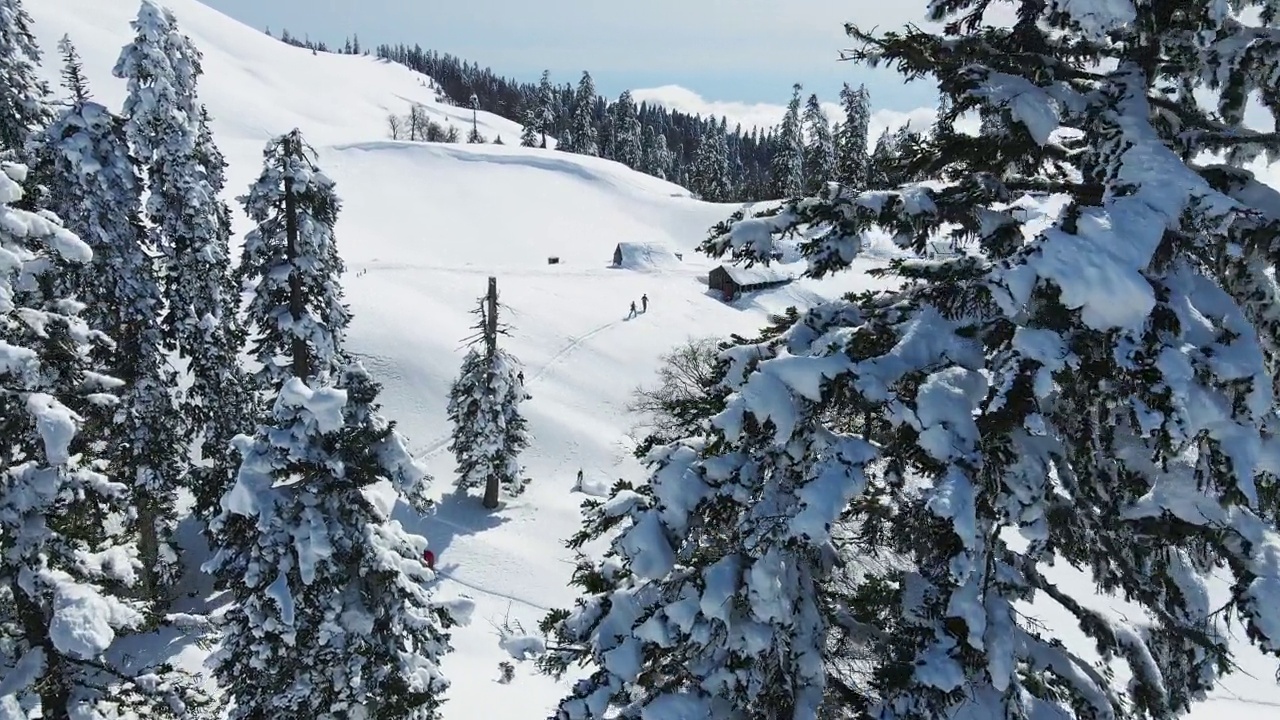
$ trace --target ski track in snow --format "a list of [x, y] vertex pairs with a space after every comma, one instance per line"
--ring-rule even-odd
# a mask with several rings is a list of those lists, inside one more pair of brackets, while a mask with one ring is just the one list
[[552, 608], [532, 602], [526, 599], [513, 595], [488, 589], [482, 586], [466, 581], [462, 580], [451, 574], [443, 571], [435, 571], [438, 576], [471, 590], [493, 597], [503, 598], [512, 602], [518, 603], [540, 611], [544, 613], [550, 612]]

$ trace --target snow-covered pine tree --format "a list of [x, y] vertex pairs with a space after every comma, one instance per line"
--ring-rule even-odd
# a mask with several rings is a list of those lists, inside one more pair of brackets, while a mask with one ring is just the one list
[[390, 518], [398, 499], [423, 512], [430, 505], [424, 493], [429, 477], [408, 451], [404, 438], [377, 411], [378, 386], [358, 363], [349, 362], [341, 344], [349, 316], [341, 303], [340, 264], [332, 231], [339, 204], [331, 182], [315, 166], [313, 153], [296, 130], [267, 144], [263, 173], [242, 202], [259, 227], [246, 238], [244, 269], [255, 290], [250, 312], [259, 341], [254, 350], [265, 366], [262, 380], [274, 382], [272, 416], [253, 436], [240, 435], [235, 442], [243, 458], [235, 484], [222, 500], [223, 513], [213, 522], [215, 553], [206, 567], [230, 589], [234, 599], [222, 621], [223, 643], [214, 657], [216, 674], [234, 702], [230, 718], [404, 718], [434, 720], [448, 684], [438, 668], [441, 657], [450, 650], [448, 629], [469, 614], [469, 603], [437, 603], [429, 590], [434, 574], [420, 561], [426, 542]]
[[0, 108], [0, 152], [6, 156], [5, 160], [26, 159], [27, 143], [32, 133], [44, 129], [52, 119], [52, 109], [49, 103], [49, 87], [38, 77], [37, 70], [40, 63], [40, 54], [31, 28], [31, 19], [19, 0], [0, 0]]
[[472, 127], [468, 134], [467, 141], [468, 144], [483, 144], [485, 141], [478, 129], [478, 118], [479, 100], [476, 94], [472, 93], [469, 100], [469, 107], [472, 109], [473, 115]]
[[781, 125], [775, 136], [774, 151], [771, 166], [771, 190], [776, 198], [794, 198], [800, 194], [804, 186], [804, 142], [801, 118], [801, 85], [795, 84], [793, 88], [793, 95]]
[[836, 180], [836, 162], [834, 141], [830, 121], [816, 94], [811, 94], [805, 106], [802, 121], [805, 136], [804, 159], [805, 193], [816, 194], [824, 183]]
[[547, 135], [553, 131], [556, 122], [555, 105], [555, 91], [550, 79], [549, 70], [544, 70], [539, 83], [537, 98], [537, 111], [535, 129], [540, 136], [540, 142], [538, 146], [544, 149], [548, 147]]
[[[196, 515], [207, 522], [217, 513], [221, 495], [234, 483], [239, 464], [230, 441], [237, 435], [248, 430], [261, 412], [254, 382], [241, 366], [239, 357], [248, 340], [244, 322], [240, 315], [240, 283], [237, 274], [233, 271], [224, 273], [222, 295], [226, 302], [220, 331], [210, 338], [214, 344], [192, 359], [193, 374], [202, 381], [202, 395], [213, 395], [212, 386], [217, 388], [216, 402], [204, 402], [193, 408], [198, 426], [202, 463], [191, 470]], [[228, 164], [213, 140], [207, 108], [202, 106], [195, 155], [215, 196], [216, 239], [214, 243], [221, 252], [229, 253], [232, 230], [230, 209], [221, 198], [226, 182], [225, 169]]]
[[868, 187], [869, 142], [868, 129], [870, 118], [870, 98], [865, 86], [861, 85], [855, 90], [846, 82], [840, 94], [844, 117], [835, 135], [836, 179], [851, 188], [860, 189]]
[[638, 168], [643, 155], [643, 148], [641, 142], [641, 130], [637, 113], [637, 108], [629, 91], [623, 91], [616, 102], [610, 107], [610, 116], [612, 131], [610, 139], [611, 158], [631, 168]]
[[[900, 289], [843, 298], [783, 318], [774, 332], [725, 352], [728, 400], [707, 434], [660, 449], [650, 485], [618, 490], [588, 513], [586, 536], [612, 536], [612, 552], [601, 564], [585, 561], [574, 578], [588, 595], [576, 610], [547, 618], [560, 646], [548, 665], [588, 657], [598, 668], [560, 707], [559, 718], [660, 716], [811, 719], [819, 715], [910, 720], [930, 718], [1170, 718], [1205, 696], [1231, 664], [1229, 619], [1241, 619], [1253, 644], [1280, 655], [1280, 542], [1276, 529], [1280, 443], [1276, 437], [1277, 286], [1269, 272], [1280, 227], [1280, 195], [1239, 165], [1204, 162], [1202, 151], [1225, 152], [1235, 161], [1280, 152], [1280, 138], [1244, 126], [1245, 103], [1280, 67], [1280, 49], [1253, 45], [1271, 11], [1264, 1], [1204, 7], [1189, 1], [1164, 5], [1023, 3], [1016, 27], [984, 26], [982, 0], [930, 5], [943, 37], [915, 28], [874, 38], [852, 27], [860, 59], [936, 79], [952, 113], [999, 111], [1007, 122], [1002, 142], [945, 131], [921, 140], [931, 184], [860, 194], [826, 192], [753, 218], [740, 213], [714, 230], [704, 249], [713, 255], [765, 263], [780, 237], [799, 235], [811, 278], [848, 270], [867, 230], [882, 229], [919, 253], [938, 235], [973, 243], [975, 256], [892, 265]], [[1027, 191], [1056, 193], [1066, 206], [1033, 236], [1006, 207]], [[865, 665], [842, 677], [832, 670], [852, 652], [835, 634], [847, 634]], [[1097, 601], [1096, 592], [1125, 599], [1133, 609], [1119, 615]], [[1210, 602], [1210, 575], [1227, 575], [1220, 597]], [[1066, 619], [1048, 627], [1035, 621], [1036, 607]]]
[[563, 148], [574, 153], [594, 156], [600, 154], [597, 127], [594, 111], [597, 98], [594, 82], [589, 73], [584, 72], [577, 87], [567, 132], [570, 143]]
[[539, 147], [539, 134], [537, 126], [538, 121], [537, 106], [530, 106], [524, 113], [522, 132], [520, 138], [520, 146], [530, 148]]
[[306, 143], [298, 129], [269, 141], [265, 147], [263, 171], [246, 196], [238, 198], [255, 227], [246, 236], [239, 271], [244, 281], [255, 284], [246, 315], [254, 333], [250, 352], [260, 366], [255, 375], [259, 388], [278, 388], [291, 376], [310, 384], [314, 379], [331, 385], [346, 362], [341, 349], [349, 317], [338, 278], [346, 268], [337, 250], [333, 229], [341, 205], [332, 181], [315, 166], [315, 152]]
[[59, 283], [50, 282], [49, 273], [92, 260], [92, 250], [49, 213], [19, 210], [26, 167], [7, 163], [0, 168], [0, 431], [5, 439], [0, 455], [0, 679], [0, 718], [198, 718], [206, 700], [181, 675], [164, 666], [129, 674], [110, 666], [103, 656], [120, 630], [139, 629], [147, 624], [147, 603], [126, 597], [138, 581], [137, 549], [128, 530], [132, 513], [129, 488], [103, 474], [104, 461], [95, 456], [107, 439], [85, 435], [87, 419], [110, 411], [120, 385], [96, 359], [110, 342], [79, 316], [85, 304], [55, 293]]
[[640, 170], [657, 178], [667, 179], [670, 173], [672, 158], [667, 142], [666, 136], [656, 131], [653, 125], [647, 123], [643, 129], [642, 143], [643, 147], [643, 156]]
[[145, 598], [157, 599], [161, 588], [177, 580], [181, 570], [176, 549], [170, 542], [176, 522], [173, 478], [183, 476], [188, 453], [174, 418], [178, 413], [171, 393], [178, 383], [164, 351], [164, 337], [156, 321], [164, 304], [154, 264], [147, 252], [149, 233], [141, 218], [142, 181], [129, 148], [123, 120], [89, 97], [77, 54], [66, 37], [59, 46], [67, 65], [64, 74], [73, 100], [38, 139], [38, 156], [49, 181], [49, 206], [93, 251], [92, 261], [64, 272], [61, 284], [87, 306], [81, 315], [91, 327], [112, 329], [113, 347], [98, 358], [109, 374], [123, 382], [112, 416], [95, 434], [105, 442], [100, 452], [112, 477], [127, 486], [137, 514], [140, 554], [159, 575], [143, 574], [139, 588]]
[[731, 188], [728, 175], [727, 150], [725, 144], [725, 136], [720, 130], [718, 124], [712, 121], [703, 128], [694, 156], [690, 180], [692, 189], [701, 199], [711, 202], [722, 202], [729, 198]]
[[515, 357], [497, 346], [497, 336], [507, 332], [497, 321], [496, 286], [491, 282], [490, 295], [481, 298], [476, 314], [478, 334], [465, 356], [459, 376], [451, 387], [447, 411], [454, 428], [449, 448], [457, 460], [457, 488], [460, 493], [478, 487], [484, 488], [484, 506], [491, 509], [498, 507], [499, 492], [516, 497], [523, 492], [529, 481], [518, 461], [519, 454], [529, 443], [525, 420], [520, 411], [520, 404], [527, 398], [521, 364]]
[[[123, 49], [113, 72], [128, 83], [123, 113], [130, 142], [146, 169], [150, 194], [145, 209], [155, 229], [156, 244], [166, 261], [164, 289], [167, 308], [161, 322], [169, 348], [188, 360], [192, 381], [182, 417], [186, 419], [184, 431], [207, 459], [225, 457], [225, 449], [213, 445], [226, 442], [225, 422], [246, 431], [253, 422], [242, 405], [246, 394], [228, 385], [241, 386], [235, 318], [239, 294], [230, 291], [229, 227], [225, 207], [216, 194], [221, 181], [221, 163], [196, 96], [196, 85], [201, 74], [200, 53], [180, 31], [172, 13], [151, 0], [144, 0], [134, 21], [135, 39]], [[167, 478], [171, 483], [206, 481], [220, 483], [227, 473], [223, 472], [198, 473], [189, 478]], [[214, 488], [193, 488], [209, 513], [209, 501], [226, 488], [221, 485]]]

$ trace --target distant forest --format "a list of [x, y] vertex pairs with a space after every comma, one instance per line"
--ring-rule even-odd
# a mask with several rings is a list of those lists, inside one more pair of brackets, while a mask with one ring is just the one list
[[[800, 84], [793, 86], [793, 100], [779, 126], [766, 130], [728, 126], [727, 119], [688, 114], [647, 103], [635, 103], [628, 90], [612, 101], [596, 93], [590, 73], [585, 71], [576, 85], [553, 83], [545, 71], [539, 83], [520, 82], [497, 74], [491, 69], [449, 54], [407, 45], [362, 46], [357, 36], [348, 37], [339, 48], [281, 31], [278, 40], [317, 52], [374, 55], [434, 78], [443, 102], [482, 110], [524, 125], [520, 145], [544, 147], [548, 136], [558, 139], [557, 150], [600, 156], [686, 187], [707, 201], [740, 202], [795, 196], [831, 179], [871, 186], [904, 179], [888, 168], [915, 136], [908, 128], [882, 136], [869, 154], [866, 134], [870, 111], [867, 90], [846, 86], [841, 94], [844, 116], [832, 126], [815, 94], [802, 106]], [[456, 132], [446, 134], [434, 126], [423, 131], [421, 140], [463, 141]], [[393, 135], [417, 121], [412, 113], [407, 118], [389, 118]], [[483, 141], [472, 134], [468, 141]]]

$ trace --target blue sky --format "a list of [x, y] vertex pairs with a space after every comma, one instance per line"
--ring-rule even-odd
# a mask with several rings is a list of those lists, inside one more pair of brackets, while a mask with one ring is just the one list
[[779, 104], [787, 101], [792, 83], [798, 81], [827, 101], [834, 101], [842, 82], [866, 83], [876, 108], [904, 111], [934, 104], [934, 90], [921, 82], [905, 87], [894, 73], [837, 61], [840, 49], [850, 46], [842, 28], [848, 20], [867, 27], [893, 28], [921, 19], [924, 0], [646, 0], [630, 4], [596, 0], [541, 0], [535, 4], [516, 0], [468, 0], [444, 3], [419, 0], [201, 0], [256, 28], [289, 29], [291, 33], [340, 43], [346, 34], [357, 33], [362, 43], [404, 42], [459, 55], [510, 77], [535, 81], [545, 67], [557, 82], [575, 81], [583, 69], [590, 70], [601, 93], [614, 97], [622, 90], [679, 84], [708, 100]]

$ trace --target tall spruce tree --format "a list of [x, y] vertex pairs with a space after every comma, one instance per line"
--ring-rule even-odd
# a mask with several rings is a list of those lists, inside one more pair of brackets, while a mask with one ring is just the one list
[[700, 137], [694, 156], [690, 179], [690, 187], [701, 199], [711, 202], [722, 202], [728, 200], [731, 192], [724, 132], [720, 131], [718, 124], [713, 121], [707, 124]]
[[506, 332], [496, 319], [497, 306], [496, 297], [481, 297], [476, 314], [478, 335], [465, 356], [459, 376], [451, 387], [447, 414], [454, 427], [449, 449], [455, 456], [457, 463], [457, 490], [462, 493], [471, 488], [484, 488], [484, 505], [490, 509], [498, 507], [500, 493], [515, 497], [523, 492], [528, 482], [518, 461], [519, 453], [529, 445], [526, 423], [519, 406], [527, 397], [521, 363], [514, 356], [498, 347], [498, 336]]
[[[269, 142], [264, 149], [264, 170], [247, 195], [239, 199], [256, 227], [246, 235], [239, 272], [244, 282], [255, 284], [248, 307], [248, 320], [254, 332], [250, 352], [259, 365], [255, 378], [259, 387], [277, 389], [291, 376], [308, 383], [332, 384], [347, 361], [341, 348], [350, 317], [338, 278], [346, 268], [337, 250], [333, 229], [341, 206], [332, 181], [314, 166], [314, 154], [296, 129]], [[284, 262], [288, 272], [279, 269]]]
[[815, 194], [825, 183], [836, 179], [836, 162], [834, 141], [830, 121], [816, 94], [811, 94], [805, 106], [802, 121], [805, 137], [804, 161], [805, 193]]
[[771, 191], [776, 198], [794, 198], [800, 194], [804, 186], [804, 141], [801, 117], [801, 85], [795, 84], [793, 88], [793, 96], [774, 140], [774, 151], [771, 167]]
[[544, 70], [538, 86], [536, 106], [536, 121], [535, 128], [540, 136], [540, 148], [548, 148], [547, 135], [552, 132], [556, 124], [555, 102], [556, 104], [555, 90], [551, 82], [549, 71]]
[[600, 154], [597, 125], [594, 112], [597, 99], [594, 83], [589, 73], [584, 72], [577, 86], [567, 130], [568, 140], [562, 148], [573, 153], [596, 156]]
[[[1238, 618], [1261, 651], [1280, 655], [1276, 455], [1277, 284], [1270, 275], [1280, 226], [1280, 195], [1241, 166], [1200, 162], [1206, 150], [1238, 161], [1280, 151], [1280, 139], [1244, 125], [1245, 102], [1280, 66], [1280, 49], [1244, 41], [1269, 32], [1267, 3], [1119, 5], [1022, 2], [1016, 26], [986, 25], [982, 0], [929, 5], [942, 36], [914, 28], [877, 37], [849, 28], [862, 47], [852, 57], [934, 79], [949, 99], [937, 132], [917, 140], [928, 184], [870, 193], [825, 192], [753, 218], [740, 213], [716, 228], [703, 248], [714, 256], [763, 262], [777, 239], [805, 231], [801, 249], [813, 279], [848, 270], [868, 230], [886, 231], [919, 254], [940, 234], [972, 243], [977, 253], [941, 261], [898, 261], [890, 270], [902, 285], [789, 313], [760, 338], [724, 352], [723, 384], [732, 392], [706, 432], [658, 451], [652, 481], [589, 508], [584, 536], [611, 538], [604, 562], [583, 561], [574, 579], [588, 594], [574, 611], [552, 614], [545, 623], [559, 645], [548, 666], [588, 657], [598, 669], [560, 705], [557, 717], [884, 718], [1172, 718], [1206, 695], [1231, 665], [1229, 622]], [[1031, 231], [1006, 207], [1028, 191], [1058, 194], [1065, 206], [1045, 229]], [[960, 113], [1000, 111], [1009, 123], [999, 143], [948, 129]], [[1115, 613], [1096, 601], [1096, 593], [1124, 598], [1138, 612]], [[1036, 607], [1051, 607], [1061, 619], [1050, 627], [1036, 621]], [[1229, 576], [1211, 601], [1213, 575]], [[1083, 582], [1053, 564], [1085, 573]]]
[[863, 189], [868, 187], [868, 169], [870, 152], [868, 130], [870, 118], [870, 98], [865, 86], [861, 85], [855, 90], [846, 82], [840, 94], [844, 118], [835, 134], [836, 180], [854, 189]]
[[610, 123], [612, 130], [610, 138], [611, 158], [631, 168], [636, 168], [640, 166], [643, 154], [643, 147], [641, 141], [641, 130], [636, 106], [629, 91], [623, 91], [616, 102], [610, 108]]
[[[26, 167], [6, 162], [0, 169], [0, 429], [5, 439], [0, 452], [0, 679], [0, 716], [11, 718], [112, 717], [126, 719], [198, 716], [207, 701], [167, 665], [128, 672], [112, 666], [104, 656], [119, 632], [147, 627], [150, 605], [136, 596], [140, 568], [131, 523], [130, 488], [102, 472], [108, 462], [96, 453], [110, 441], [90, 431], [115, 404], [120, 383], [99, 360], [110, 341], [79, 316], [86, 305], [62, 293], [55, 275], [93, 260], [92, 250], [46, 211], [30, 212], [13, 207], [22, 202]], [[103, 146], [81, 144], [81, 152], [97, 153]], [[99, 168], [110, 178], [120, 165]], [[79, 177], [93, 173], [82, 165]], [[123, 155], [125, 171], [133, 172]]]
[[149, 248], [149, 232], [141, 218], [143, 184], [130, 151], [123, 120], [90, 99], [75, 50], [65, 37], [60, 47], [66, 66], [64, 73], [73, 100], [39, 139], [39, 157], [49, 179], [49, 206], [93, 250], [93, 261], [63, 273], [63, 286], [87, 306], [81, 315], [92, 327], [111, 328], [115, 346], [98, 358], [112, 376], [123, 382], [113, 414], [100, 433], [105, 441], [102, 453], [114, 478], [127, 486], [140, 523], [139, 551], [158, 575], [143, 573], [141, 592], [147, 598], [156, 599], [160, 589], [179, 579], [180, 569], [176, 548], [169, 542], [177, 521], [173, 499], [174, 479], [184, 476], [187, 452], [175, 416], [179, 415], [171, 393], [178, 383], [164, 351], [164, 337], [155, 320], [162, 312], [163, 298]]
[[[154, 227], [157, 245], [166, 260], [164, 289], [167, 308], [161, 322], [169, 348], [188, 360], [192, 381], [184, 410], [185, 432], [206, 458], [224, 459], [225, 424], [248, 429], [249, 420], [239, 368], [236, 323], [239, 296], [230, 290], [229, 226], [225, 207], [217, 197], [223, 163], [214, 145], [195, 89], [201, 73], [201, 53], [179, 29], [172, 13], [151, 0], [144, 0], [133, 24], [137, 37], [122, 50], [113, 73], [128, 82], [124, 110], [128, 138], [146, 169], [150, 194], [145, 209]], [[209, 502], [227, 488], [193, 487], [206, 515], [212, 511]], [[224, 467], [217, 472], [195, 473], [189, 480], [221, 483], [230, 472]], [[175, 486], [185, 478], [168, 478]], [[143, 559], [149, 567], [155, 560]]]
[[658, 133], [651, 124], [646, 124], [643, 129], [642, 143], [643, 149], [643, 155], [640, 168], [643, 172], [662, 179], [668, 179], [671, 169], [672, 159], [665, 135]]
[[522, 125], [522, 132], [520, 138], [520, 145], [523, 147], [539, 147], [540, 143], [539, 138], [537, 106], [530, 106], [525, 112]]
[[[246, 345], [247, 333], [240, 312], [240, 283], [236, 272], [223, 272], [222, 297], [227, 300], [219, 331], [210, 338], [214, 343], [192, 361], [193, 372], [204, 379], [203, 393], [211, 396], [213, 387], [218, 388], [216, 402], [203, 402], [194, 408], [197, 425], [201, 428], [198, 438], [203, 463], [191, 469], [196, 515], [207, 522], [216, 514], [221, 495], [233, 484], [239, 464], [231, 445], [233, 437], [252, 427], [252, 420], [260, 414], [256, 389], [252, 380], [239, 363], [240, 354]], [[216, 199], [213, 210], [216, 222], [214, 246], [229, 252], [232, 229], [230, 207], [221, 199], [226, 183], [226, 160], [214, 142], [207, 109], [201, 105], [199, 131], [196, 142], [196, 158]]]
[[33, 133], [46, 127], [52, 119], [52, 108], [49, 102], [49, 87], [36, 73], [40, 63], [40, 53], [31, 29], [31, 19], [19, 0], [0, 0], [0, 151], [10, 161], [27, 158], [27, 143]]
[[316, 166], [314, 154], [296, 129], [268, 143], [263, 172], [242, 202], [258, 228], [245, 239], [246, 278], [255, 288], [249, 314], [259, 339], [255, 352], [264, 365], [263, 381], [273, 381], [271, 418], [252, 435], [235, 438], [243, 459], [235, 484], [222, 500], [223, 513], [213, 522], [216, 552], [207, 565], [231, 590], [233, 602], [222, 621], [223, 642], [214, 657], [216, 674], [234, 701], [231, 718], [437, 718], [447, 682], [438, 668], [441, 657], [450, 650], [448, 629], [468, 614], [470, 604], [433, 601], [429, 583], [435, 574], [420, 561], [426, 541], [405, 531], [390, 515], [399, 499], [424, 512], [430, 504], [423, 493], [430, 478], [408, 451], [403, 437], [376, 411], [379, 387], [359, 364], [349, 361], [341, 346], [348, 315], [341, 303], [341, 268], [332, 231], [339, 205], [332, 183]]

